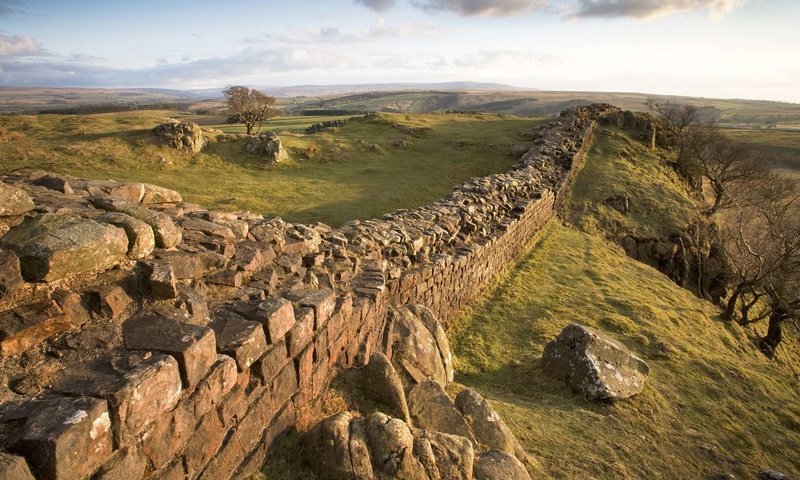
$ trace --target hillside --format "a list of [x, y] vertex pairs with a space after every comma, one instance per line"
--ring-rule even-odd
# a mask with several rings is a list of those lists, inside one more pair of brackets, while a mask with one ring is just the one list
[[[0, 173], [23, 169], [48, 170], [91, 178], [154, 183], [181, 191], [189, 201], [228, 211], [247, 210], [296, 222], [324, 222], [336, 225], [352, 219], [375, 217], [396, 209], [422, 205], [449, 193], [453, 186], [471, 177], [504, 171], [518, 159], [508, 154], [511, 145], [526, 144], [525, 134], [538, 123], [537, 119], [491, 115], [402, 115], [384, 114], [375, 119], [354, 121], [331, 132], [306, 135], [301, 132], [308, 126], [331, 117], [278, 117], [264, 127], [279, 131], [290, 160], [274, 167], [267, 167], [256, 157], [246, 154], [242, 142], [225, 134], [243, 132], [241, 125], [217, 124], [222, 118], [161, 111], [76, 116], [70, 115], [0, 116], [0, 154], [3, 158]], [[199, 154], [191, 155], [159, 144], [149, 130], [171, 116], [201, 124], [209, 129], [210, 144]]]
[[[548, 478], [724, 478], [755, 478], [757, 472], [770, 467], [797, 476], [796, 450], [800, 447], [800, 406], [796, 394], [800, 385], [800, 365], [796, 340], [782, 347], [777, 362], [769, 362], [754, 345], [753, 339], [764, 331], [749, 331], [718, 321], [719, 308], [692, 295], [655, 270], [624, 255], [619, 247], [602, 238], [616, 234], [605, 229], [617, 227], [651, 232], [673, 227], [692, 200], [682, 194], [659, 159], [617, 132], [601, 131], [573, 186], [569, 209], [592, 209], [592, 221], [584, 219], [585, 232], [554, 223], [509, 274], [497, 280], [496, 285], [459, 317], [449, 334], [456, 359], [457, 382], [487, 393], [527, 449], [539, 458]], [[571, 394], [564, 386], [545, 377], [538, 363], [544, 345], [566, 325], [577, 321], [611, 334], [647, 360], [652, 370], [643, 394], [615, 405], [590, 404]], [[622, 188], [631, 193], [633, 207], [622, 223], [610, 218], [600, 202]]]

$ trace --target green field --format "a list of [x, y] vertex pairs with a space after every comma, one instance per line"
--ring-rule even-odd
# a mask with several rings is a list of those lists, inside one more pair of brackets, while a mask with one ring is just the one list
[[800, 130], [754, 129], [723, 129], [724, 133], [731, 138], [751, 144], [754, 147], [767, 153], [770, 160], [776, 169], [795, 175], [800, 175]]
[[[220, 124], [221, 117], [162, 112], [133, 112], [78, 116], [74, 115], [0, 116], [0, 172], [7, 172], [19, 169], [36, 169], [60, 172], [82, 177], [148, 182], [179, 190], [187, 200], [209, 208], [232, 211], [247, 210], [267, 216], [281, 216], [292, 222], [322, 222], [337, 225], [352, 219], [375, 217], [399, 208], [410, 208], [429, 203], [451, 192], [455, 185], [472, 177], [505, 171], [517, 160], [507, 154], [511, 144], [526, 144], [525, 134], [541, 120], [531, 118], [485, 114], [464, 115], [450, 114], [407, 115], [403, 114], [381, 114], [378, 118], [356, 120], [331, 132], [310, 135], [298, 134], [310, 124], [337, 117], [280, 117], [272, 120], [264, 127], [279, 131], [290, 160], [271, 168], [257, 158], [244, 153], [242, 140], [227, 141], [224, 133], [240, 133], [241, 126]], [[170, 116], [195, 121], [210, 129], [211, 141], [201, 154], [190, 155], [158, 144], [149, 130]]]

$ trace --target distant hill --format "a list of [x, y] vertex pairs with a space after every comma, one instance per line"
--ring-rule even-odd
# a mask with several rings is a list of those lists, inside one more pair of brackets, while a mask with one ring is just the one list
[[[280, 98], [288, 98], [308, 96], [327, 96], [369, 92], [442, 90], [451, 91], [534, 91], [536, 90], [497, 83], [487, 83], [463, 81], [455, 82], [427, 83], [386, 83], [364, 84], [320, 85], [274, 86], [256, 86], [256, 88], [272, 96]], [[221, 89], [199, 89], [190, 92], [209, 98], [222, 98]]]

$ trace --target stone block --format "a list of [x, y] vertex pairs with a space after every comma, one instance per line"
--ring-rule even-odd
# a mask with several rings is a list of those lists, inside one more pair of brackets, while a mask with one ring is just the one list
[[176, 246], [182, 242], [182, 233], [180, 228], [176, 226], [170, 217], [165, 214], [121, 200], [115, 200], [108, 198], [93, 198], [89, 200], [96, 207], [108, 211], [124, 213], [146, 223], [152, 227], [155, 238], [156, 246], [160, 248], [171, 248]]
[[70, 215], [48, 214], [27, 219], [0, 239], [0, 244], [13, 252], [19, 257], [23, 277], [30, 281], [39, 281], [50, 282], [73, 275], [103, 271], [115, 266], [126, 258], [128, 247], [128, 239], [123, 230], [113, 226]]
[[13, 310], [0, 313], [0, 354], [5, 357], [18, 355], [24, 352], [54, 335], [67, 331], [73, 327], [71, 320], [59, 307], [54, 301], [51, 300], [17, 308]]
[[311, 308], [314, 312], [315, 318], [314, 330], [319, 329], [331, 316], [336, 306], [336, 296], [332, 290], [322, 289], [324, 290], [304, 290], [294, 291], [287, 294], [287, 298], [292, 301], [297, 303], [301, 307]]
[[0, 452], [0, 478], [7, 480], [35, 480], [24, 457], [18, 456], [3, 452]]
[[155, 236], [152, 227], [146, 223], [131, 216], [123, 213], [115, 212], [109, 212], [94, 218], [95, 221], [110, 224], [123, 229], [128, 237], [128, 247], [127, 256], [132, 259], [141, 259], [146, 257], [152, 253], [155, 247]]
[[266, 350], [267, 346], [262, 325], [257, 322], [247, 320], [232, 312], [225, 311], [216, 313], [209, 325], [216, 334], [216, 344], [219, 351], [234, 358], [240, 371], [246, 371]]
[[149, 283], [151, 295], [157, 299], [174, 299], [177, 295], [176, 280], [172, 266], [164, 262], [153, 262], [150, 266], [150, 270]]
[[275, 404], [280, 405], [288, 401], [298, 388], [298, 384], [295, 366], [291, 363], [288, 363], [273, 380], [271, 388], [272, 398]]
[[196, 387], [194, 393], [185, 401], [185, 407], [192, 413], [195, 418], [199, 418], [211, 411], [236, 384], [237, 380], [237, 368], [236, 363], [231, 357], [224, 355], [218, 355], [216, 363], [212, 366], [211, 370], [205, 379]]
[[107, 285], [92, 289], [89, 292], [98, 312], [105, 317], [113, 320], [117, 320], [125, 314], [132, 304], [132, 300], [122, 288], [116, 285]]
[[284, 340], [270, 347], [262, 356], [255, 368], [255, 372], [260, 378], [264, 384], [269, 385], [273, 379], [277, 376], [280, 371], [289, 361], [288, 351], [286, 343]]
[[184, 445], [195, 432], [195, 417], [184, 408], [179, 407], [157, 420], [154, 424], [142, 437], [142, 452], [150, 461], [155, 469], [159, 469], [167, 464]]
[[21, 215], [33, 209], [35, 205], [30, 196], [23, 190], [0, 182], [0, 217]]
[[70, 395], [90, 395], [107, 400], [110, 414], [114, 425], [114, 441], [117, 446], [127, 445], [131, 438], [140, 433], [149, 425], [176, 406], [181, 394], [181, 380], [177, 361], [171, 357], [160, 354], [153, 354], [142, 360], [124, 362], [117, 359], [102, 358], [67, 368], [60, 373], [53, 386], [54, 391]]
[[215, 412], [212, 412], [201, 419], [196, 430], [191, 437], [185, 446], [182, 452], [185, 457], [189, 478], [195, 478], [215, 455], [219, 449], [226, 435], [226, 431]]
[[136, 447], [130, 447], [121, 450], [117, 450], [95, 475], [91, 480], [139, 480], [143, 479], [148, 466], [144, 456]]
[[26, 457], [31, 468], [37, 478], [45, 480], [82, 480], [87, 478], [107, 460], [113, 450], [112, 427], [107, 405], [105, 401], [93, 398], [63, 398], [38, 410], [26, 421], [20, 439], [13, 449]]
[[184, 323], [154, 315], [146, 315], [132, 318], [123, 323], [123, 337], [126, 348], [133, 350], [151, 350], [171, 354], [178, 362], [182, 379], [186, 388], [193, 388], [207, 375], [211, 367], [217, 360], [216, 344], [214, 331], [209, 328]]
[[14, 292], [17, 288], [23, 284], [19, 259], [13, 252], [5, 250], [0, 250], [0, 299]]
[[312, 309], [308, 308], [302, 308], [295, 312], [296, 319], [295, 323], [289, 331], [287, 335], [287, 342], [289, 350], [289, 355], [293, 357], [300, 353], [312, 339], [313, 335], [314, 314]]
[[264, 301], [259, 304], [256, 316], [253, 320], [257, 320], [262, 324], [271, 344], [275, 344], [283, 340], [286, 334], [295, 323], [295, 317], [293, 305], [290, 301], [282, 298], [276, 298]]

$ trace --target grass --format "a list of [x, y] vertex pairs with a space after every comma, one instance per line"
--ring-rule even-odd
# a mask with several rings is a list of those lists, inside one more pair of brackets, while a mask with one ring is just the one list
[[[760, 354], [744, 332], [716, 321], [717, 309], [673, 284], [662, 274], [625, 256], [604, 239], [552, 223], [525, 257], [484, 296], [458, 317], [449, 333], [457, 372], [456, 383], [475, 388], [491, 400], [530, 454], [538, 458], [547, 476], [557, 478], [710, 478], [729, 473], [752, 478], [762, 468], [774, 468], [790, 475], [800, 474], [795, 455], [800, 445], [800, 404], [796, 396], [800, 383], [790, 370], [769, 361]], [[539, 361], [544, 346], [566, 325], [575, 322], [599, 328], [624, 342], [648, 361], [652, 369], [645, 390], [636, 397], [611, 405], [588, 403], [542, 373]], [[666, 359], [659, 354], [662, 341], [672, 346], [673, 353]]]
[[795, 131], [768, 129], [724, 129], [723, 132], [728, 136], [734, 139], [748, 143], [754, 147], [767, 153], [775, 168], [785, 173], [800, 176], [800, 130]]
[[[695, 207], [678, 177], [665, 159], [666, 155], [663, 151], [651, 152], [641, 143], [631, 139], [620, 131], [603, 128], [597, 132], [589, 153], [590, 161], [585, 162], [571, 186], [567, 203], [569, 207], [568, 218], [586, 231], [603, 234], [613, 238], [630, 235], [640, 238], [665, 238], [684, 229]], [[629, 200], [629, 212], [622, 213], [603, 202], [614, 196], [626, 196]]]
[[[225, 142], [222, 134], [211, 133], [212, 141], [200, 155], [184, 153], [156, 144], [149, 130], [177, 112], [160, 111], [73, 116], [68, 115], [10, 116], [0, 117], [0, 173], [21, 169], [50, 170], [88, 178], [150, 182], [180, 191], [186, 200], [219, 210], [248, 210], [268, 216], [281, 216], [292, 222], [322, 222], [337, 225], [352, 219], [375, 217], [399, 208], [411, 208], [429, 203], [451, 192], [455, 185], [472, 177], [506, 171], [516, 160], [506, 154], [511, 144], [527, 142], [522, 135], [538, 123], [537, 119], [493, 115], [419, 114], [382, 114], [378, 119], [354, 121], [334, 131], [311, 135], [291, 133], [327, 117], [302, 117], [274, 119], [269, 127], [283, 131], [281, 137], [291, 159], [276, 167], [265, 166], [260, 160], [244, 153], [241, 141]], [[239, 127], [217, 124], [219, 117], [182, 115], [183, 119], [234, 132]], [[406, 148], [395, 147], [397, 141], [406, 141]]]

